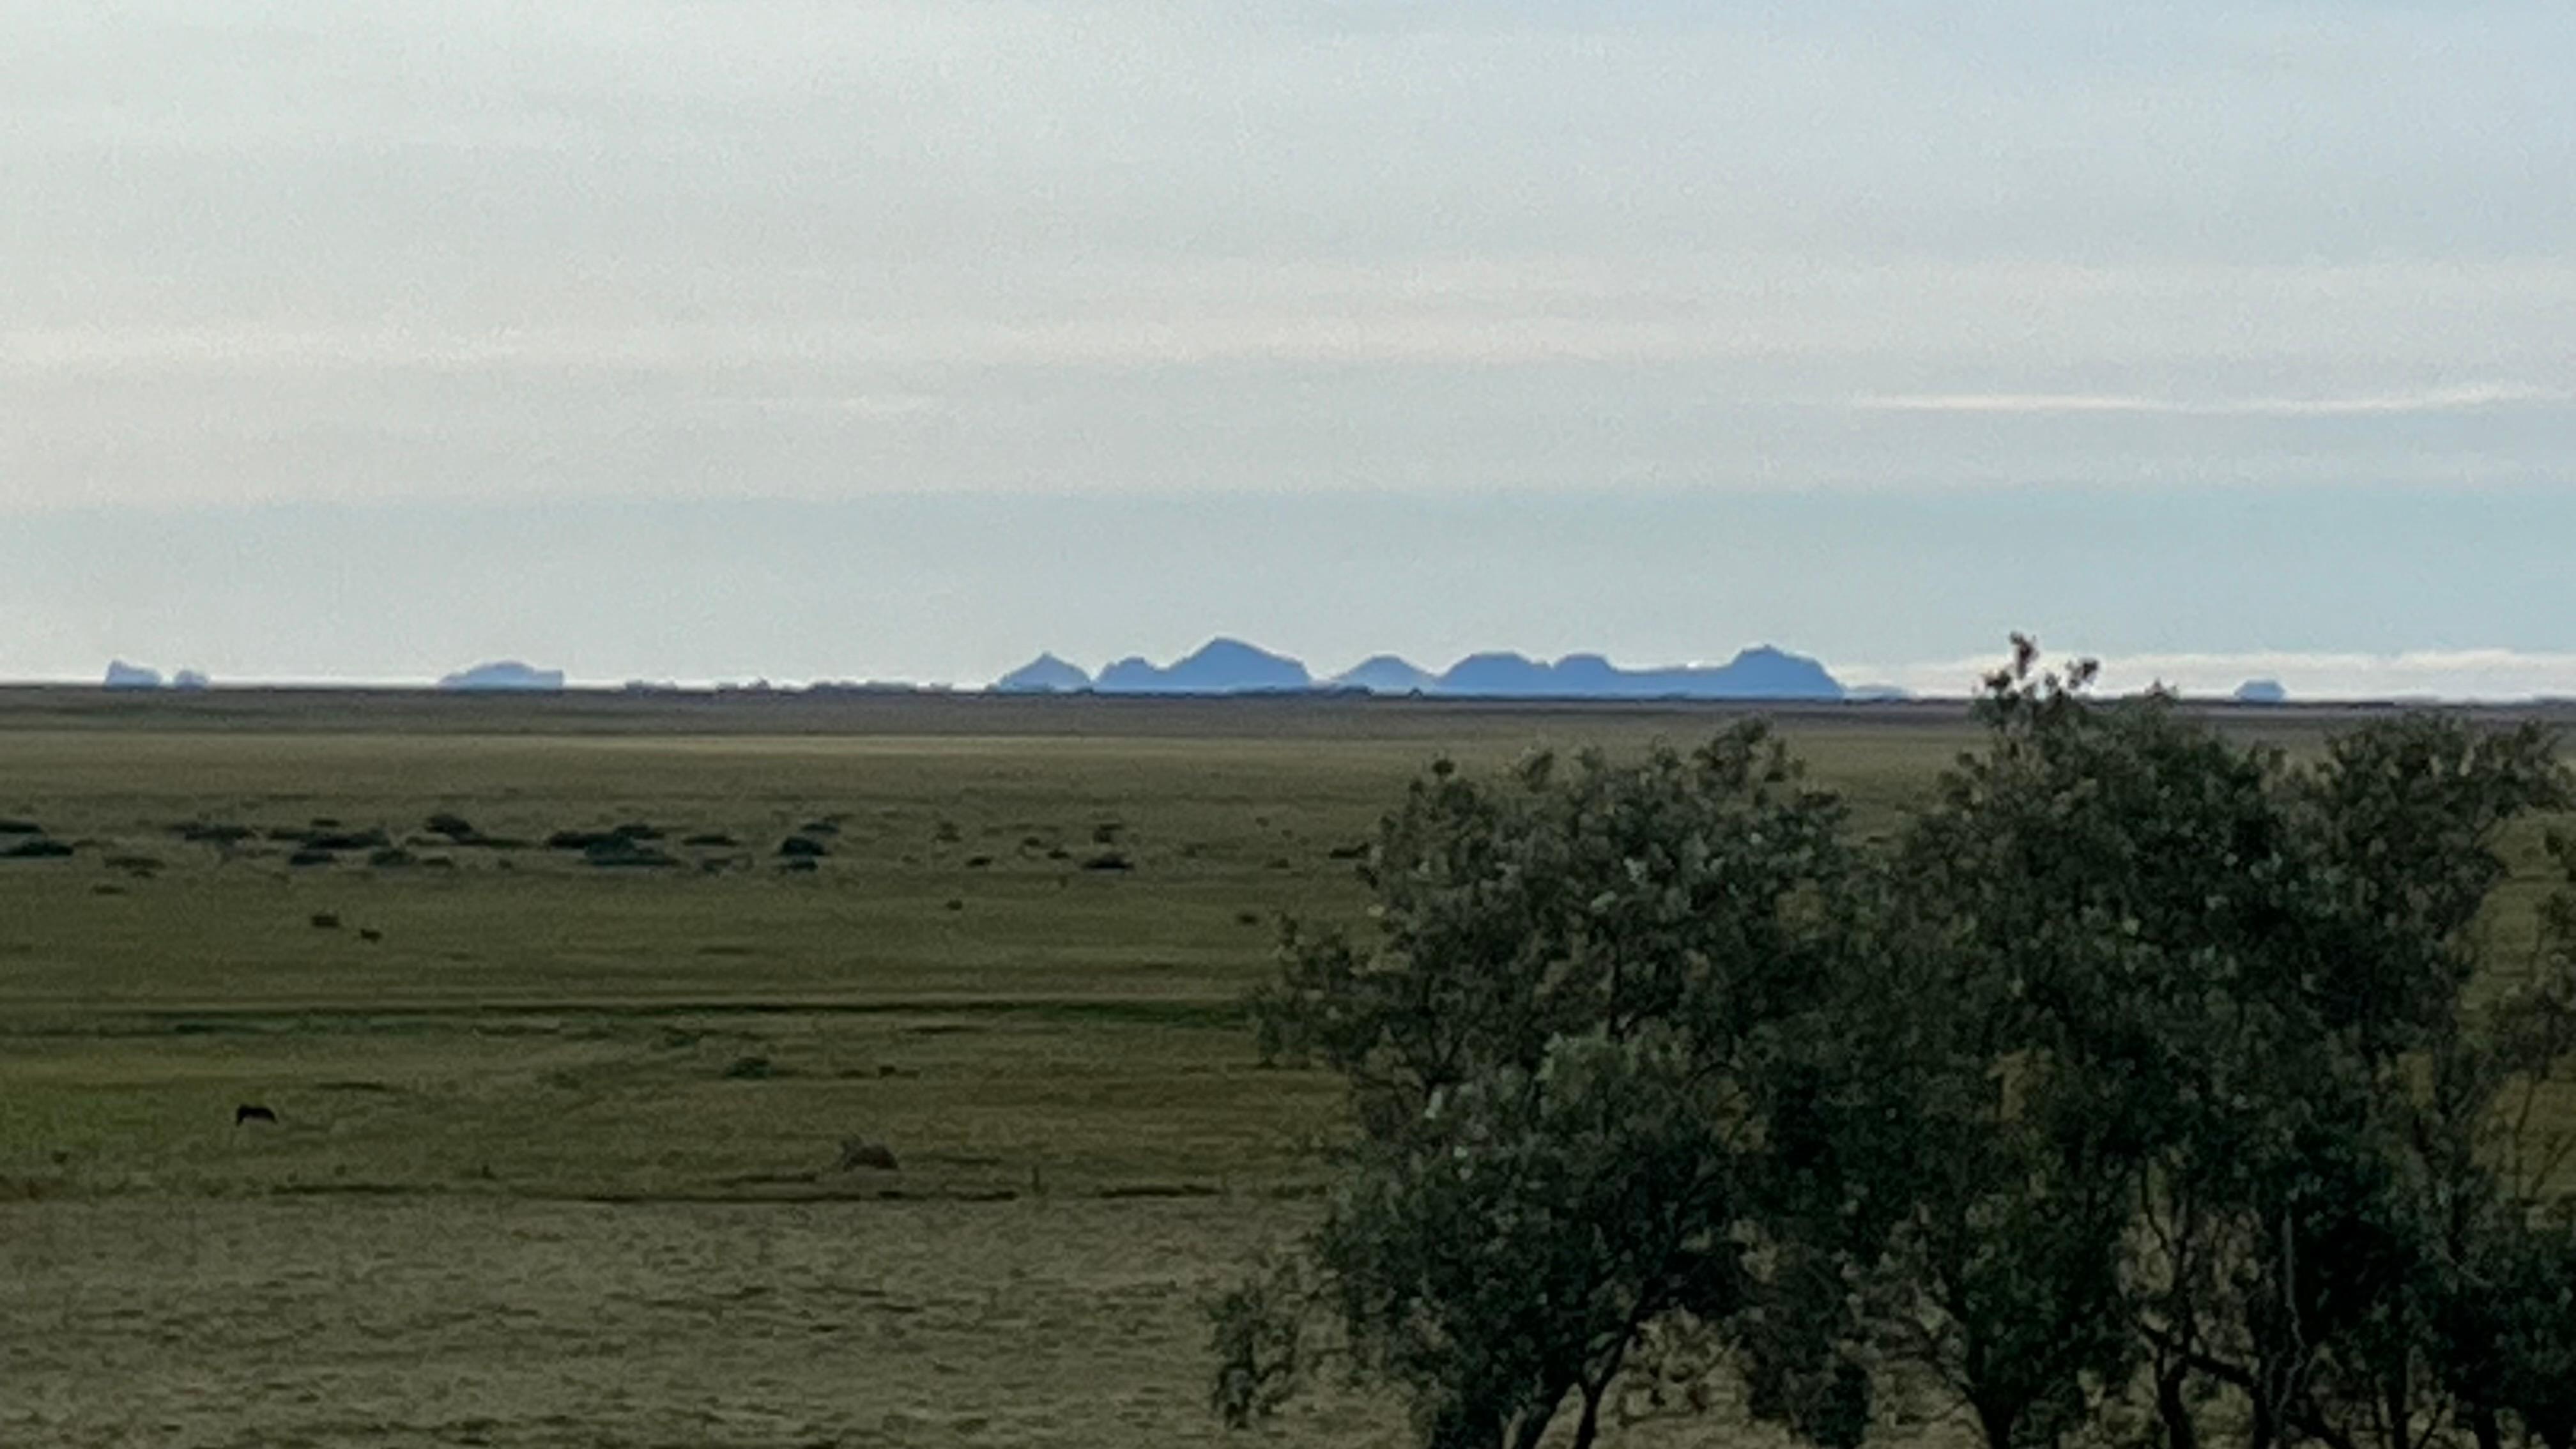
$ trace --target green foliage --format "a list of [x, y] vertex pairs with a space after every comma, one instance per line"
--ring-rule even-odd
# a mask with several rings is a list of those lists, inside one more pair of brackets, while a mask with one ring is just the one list
[[1973, 1422], [1990, 1449], [2042, 1449], [2145, 1414], [2169, 1449], [2193, 1449], [2224, 1423], [2254, 1448], [2417, 1449], [2458, 1426], [2488, 1449], [2519, 1432], [2561, 1449], [2576, 1426], [2576, 1232], [2535, 1107], [2576, 1038], [2576, 892], [2551, 900], [2524, 987], [2483, 1008], [2469, 988], [2498, 965], [2489, 917], [2511, 828], [2572, 803], [2549, 733], [2415, 714], [2370, 721], [2308, 760], [2228, 738], [2163, 697], [2096, 704], [2089, 665], [2054, 674], [2022, 639], [1976, 707], [1987, 738], [1889, 840], [1854, 846], [1843, 814], [1758, 727], [1626, 766], [1538, 757], [1492, 784], [1437, 765], [1386, 822], [1364, 876], [1377, 898], [1373, 939], [1292, 928], [1279, 980], [1254, 1002], [1265, 1056], [1322, 1062], [1345, 1079], [1356, 1126], [1324, 1224], [1303, 1243], [1316, 1308], [1344, 1334], [1356, 1370], [1404, 1390], [1426, 1445], [1532, 1444], [1572, 1401], [1581, 1445], [1631, 1357], [1678, 1336], [1719, 1351], [1759, 1414], [1820, 1445], [1858, 1444], [1890, 1386], [1931, 1387]]
[[[2051, 1441], [2093, 1419], [2087, 1399], [2133, 1392], [2142, 1367], [2167, 1444], [2200, 1442], [2197, 1403], [2222, 1390], [2238, 1398], [2250, 1444], [2300, 1438], [2411, 1449], [2446, 1412], [2427, 1364], [2438, 1352], [2440, 1237], [2426, 1208], [2424, 1066], [2463, 1038], [2463, 993], [2483, 958], [2474, 923], [2507, 870], [2498, 848], [2506, 825], [2569, 801], [2548, 735], [2532, 727], [2482, 733], [2435, 715], [2379, 720], [2332, 744], [2312, 766], [2226, 739], [2157, 698], [2108, 707], [2084, 699], [2085, 674], [2043, 675], [2026, 643], [1980, 703], [1993, 740], [1955, 772], [1891, 857], [1871, 954], [1899, 979], [1898, 998], [1952, 1000], [1916, 1078], [1994, 1071], [2003, 1089], [1992, 1116], [1958, 1118], [1959, 1090], [1924, 1092], [1903, 1119], [1931, 1128], [1938, 1151], [1880, 1178], [1882, 1191], [1910, 1194], [1916, 1216], [1873, 1248], [1917, 1296], [1892, 1322], [1940, 1326], [1911, 1338], [1914, 1358], [1952, 1388], [1995, 1446]], [[2460, 1122], [2483, 1120], [2488, 1093], [2471, 1091], [2451, 1109]], [[1864, 1163], [1884, 1161], [1861, 1131], [1844, 1139]]]
[[1212, 1326], [1211, 1347], [1219, 1366], [1210, 1403], [1228, 1428], [1245, 1428], [1277, 1412], [1298, 1389], [1306, 1369], [1304, 1298], [1311, 1293], [1295, 1258], [1269, 1258], [1248, 1278], [1224, 1292], [1207, 1306]]
[[1578, 1442], [1590, 1440], [1612, 1382], [1647, 1328], [1675, 1315], [1722, 1321], [1740, 1309], [1748, 1280], [1739, 1224], [1754, 1183], [1762, 1127], [1750, 1086], [1783, 1051], [1786, 1026], [1831, 989], [1829, 917], [1819, 908], [1848, 866], [1839, 803], [1809, 786], [1767, 730], [1746, 725], [1687, 755], [1659, 746], [1633, 766], [1536, 754], [1493, 785], [1438, 764], [1385, 822], [1364, 874], [1376, 893], [1375, 939], [1361, 946], [1337, 931], [1290, 930], [1281, 980], [1253, 1001], [1266, 1056], [1329, 1064], [1347, 1080], [1359, 1137], [1342, 1153], [1342, 1180], [1307, 1247], [1358, 1367], [1407, 1388], [1426, 1444], [1534, 1443], [1571, 1395], [1581, 1401]]

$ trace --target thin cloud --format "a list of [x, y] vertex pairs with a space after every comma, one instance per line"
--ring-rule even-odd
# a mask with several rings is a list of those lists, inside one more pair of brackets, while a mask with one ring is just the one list
[[2262, 397], [2200, 400], [2124, 394], [2045, 393], [1930, 393], [1870, 395], [1853, 400], [1854, 409], [1869, 412], [1932, 413], [2041, 416], [2078, 415], [2279, 418], [2320, 418], [2458, 413], [2533, 406], [2564, 406], [2576, 401], [2576, 391], [2510, 382], [2469, 384], [2413, 391], [2324, 397]]
[[[2486, 648], [2387, 653], [2274, 651], [2112, 654], [2102, 657], [2101, 687], [2108, 693], [2129, 693], [2161, 685], [2191, 697], [2223, 697], [2250, 679], [2281, 683], [2293, 700], [2360, 701], [2425, 698], [2458, 701], [2523, 701], [2548, 698], [2576, 698], [2576, 653]], [[1920, 694], [1949, 697], [1970, 693], [1999, 660], [1983, 657], [1887, 666], [1840, 666], [1836, 672], [1848, 680], [1891, 683]]]

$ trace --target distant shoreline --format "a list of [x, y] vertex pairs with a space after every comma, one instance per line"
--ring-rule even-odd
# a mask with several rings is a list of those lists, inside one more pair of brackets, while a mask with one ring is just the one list
[[[1432, 743], [1465, 736], [1561, 737], [1582, 733], [1688, 739], [1742, 718], [1768, 718], [1785, 728], [1961, 729], [1969, 723], [1968, 697], [1835, 701], [1389, 696], [1340, 691], [1221, 694], [1016, 694], [963, 690], [649, 690], [572, 686], [559, 691], [455, 691], [420, 685], [233, 685], [204, 690], [109, 690], [96, 685], [0, 684], [0, 732], [33, 730], [341, 732], [408, 729], [436, 733], [557, 734], [677, 732], [717, 735], [1239, 738], [1258, 737], [1330, 739], [1359, 731]], [[2576, 700], [2482, 703], [2299, 700], [2274, 704], [2184, 698], [2182, 711], [2260, 730], [2268, 726], [2302, 734], [2398, 712], [2437, 709], [2498, 722], [2533, 720], [2576, 727]]]

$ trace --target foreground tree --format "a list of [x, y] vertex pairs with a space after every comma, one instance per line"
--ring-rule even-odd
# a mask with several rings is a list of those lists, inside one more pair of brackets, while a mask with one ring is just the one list
[[[1913, 1206], [1853, 1267], [1893, 1280], [1881, 1339], [1952, 1389], [1994, 1448], [2053, 1442], [2111, 1401], [2143, 1396], [2170, 1447], [2199, 1445], [2208, 1402], [2223, 1397], [2252, 1449], [2294, 1440], [2413, 1449], [2449, 1412], [2427, 1370], [2440, 1277], [2420, 1198], [2424, 1063], [2463, 1035], [2463, 993], [2487, 955], [2476, 923], [2505, 870], [2499, 845], [2514, 820], [2568, 803], [2548, 737], [2534, 728], [2478, 732], [2455, 720], [2413, 715], [2364, 726], [2310, 766], [2223, 737], [2156, 698], [2104, 707], [2084, 698], [2089, 670], [2051, 677], [2026, 643], [1981, 701], [1989, 748], [1960, 766], [1890, 859], [1885, 911], [1868, 952], [1895, 981], [1886, 999], [1955, 1001], [1935, 1063], [1997, 1083], [1989, 1112], [1965, 1131], [1938, 1091], [1879, 1105], [1884, 1120], [1947, 1131], [1956, 1168], [1909, 1163], [1873, 1185]], [[1891, 1162], [1866, 1122], [1843, 1139], [1854, 1162]]]
[[[1333, 930], [1292, 933], [1281, 982], [1254, 1003], [1267, 1056], [1326, 1064], [1347, 1080], [1357, 1133], [1341, 1154], [1342, 1180], [1306, 1250], [1314, 1304], [1329, 1308], [1354, 1366], [1406, 1389], [1426, 1445], [1531, 1445], [1569, 1408], [1578, 1445], [1596, 1436], [1612, 1384], [1646, 1335], [1680, 1321], [1723, 1322], [1740, 1307], [1748, 1274], [1736, 1225], [1747, 1216], [1762, 1138], [1761, 1084], [1781, 1056], [1788, 1024], [1820, 1003], [1833, 982], [1831, 901], [1849, 867], [1839, 803], [1810, 787], [1767, 731], [1747, 725], [1688, 755], [1660, 747], [1634, 766], [1539, 756], [1490, 785], [1437, 765], [1385, 823], [1365, 874], [1377, 897], [1373, 938], [1362, 945]], [[1233, 1300], [1223, 1406], [1238, 1419], [1258, 1412], [1259, 1385], [1276, 1384], [1283, 1337], [1247, 1326], [1253, 1306], [1278, 1310], [1277, 1293]]]
[[1673, 1363], [1739, 1374], [1752, 1410], [1823, 1446], [1857, 1445], [1891, 1390], [1945, 1397], [1994, 1449], [2044, 1449], [2142, 1412], [2166, 1449], [2198, 1449], [2220, 1425], [2251, 1448], [2419, 1449], [2446, 1436], [2576, 1446], [2576, 1249], [2548, 1085], [2576, 1044], [2576, 896], [2552, 901], [2518, 990], [2472, 992], [2503, 974], [2492, 912], [2510, 829], [2571, 799], [2546, 733], [2411, 715], [2363, 726], [2309, 762], [2224, 737], [2160, 699], [2096, 704], [2088, 665], [2055, 675], [2024, 640], [1977, 707], [1988, 734], [1892, 841], [1850, 846], [1842, 815], [1758, 728], [1632, 766], [1537, 759], [1496, 785], [1437, 768], [1387, 821], [1371, 864], [1375, 935], [1292, 934], [1282, 979], [1256, 1003], [1265, 1052], [1340, 1072], [1356, 1122], [1324, 1220], [1274, 1276], [1220, 1312], [1221, 1405], [1240, 1421], [1270, 1409], [1313, 1362], [1303, 1324], [1325, 1325], [1349, 1369], [1405, 1391], [1427, 1445], [1530, 1445], [1562, 1418], [1588, 1446], [1624, 1383], [1660, 1391]]

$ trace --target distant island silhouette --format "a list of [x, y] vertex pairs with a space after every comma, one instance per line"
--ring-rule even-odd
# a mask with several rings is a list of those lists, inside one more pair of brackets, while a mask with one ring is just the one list
[[454, 692], [529, 691], [561, 691], [566, 685], [566, 676], [562, 670], [541, 670], [514, 659], [481, 664], [446, 676], [438, 681], [438, 689]]
[[210, 688], [210, 680], [203, 672], [193, 669], [181, 669], [166, 679], [158, 670], [117, 659], [111, 661], [105, 672], [103, 687], [112, 690], [149, 690], [170, 689], [182, 691], [196, 691]]
[[1053, 654], [1045, 654], [993, 682], [996, 693], [1243, 694], [1331, 690], [1377, 694], [1501, 698], [1843, 700], [1849, 693], [1818, 661], [1764, 644], [1744, 649], [1726, 664], [1625, 669], [1596, 654], [1572, 654], [1550, 663], [1507, 651], [1471, 655], [1436, 675], [1394, 655], [1376, 655], [1339, 676], [1318, 680], [1301, 661], [1231, 638], [1216, 638], [1179, 661], [1161, 667], [1137, 656], [1117, 660], [1095, 677]]
[[[1763, 644], [1743, 649], [1725, 664], [1625, 668], [1595, 653], [1574, 653], [1552, 661], [1502, 651], [1472, 654], [1436, 674], [1392, 653], [1372, 656], [1337, 676], [1316, 676], [1301, 660], [1222, 636], [1165, 665], [1132, 655], [1110, 663], [1095, 675], [1053, 653], [1045, 653], [994, 681], [987, 692], [1006, 695], [1061, 694], [1196, 696], [1316, 693], [1514, 699], [1656, 699], [1833, 701], [1906, 697], [1887, 685], [1847, 688], [1816, 660]], [[434, 688], [451, 693], [541, 693], [568, 689], [566, 672], [502, 658], [439, 677]], [[102, 683], [110, 690], [206, 689], [207, 676], [189, 669], [172, 676], [120, 659], [110, 663]], [[947, 686], [884, 681], [815, 681], [804, 688], [815, 693], [945, 692]], [[759, 682], [713, 685], [716, 694], [763, 694], [795, 689]], [[629, 681], [627, 693], [686, 692], [680, 685]]]

